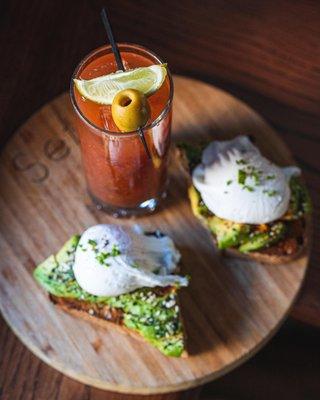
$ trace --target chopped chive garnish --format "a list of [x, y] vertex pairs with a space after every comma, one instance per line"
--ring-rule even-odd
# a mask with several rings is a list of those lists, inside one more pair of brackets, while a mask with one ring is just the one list
[[102, 252], [95, 257], [97, 261], [99, 261], [100, 264], [105, 264], [105, 260], [109, 257], [110, 254], [108, 253]]
[[256, 185], [260, 185], [260, 175], [257, 171], [253, 171], [251, 174], [251, 175], [254, 179]]
[[228, 186], [234, 181], [230, 179], [230, 181], [229, 179], [226, 183]]
[[97, 246], [97, 242], [95, 240], [89, 239], [88, 242], [93, 248]]
[[239, 170], [238, 173], [238, 183], [244, 185], [246, 180], [247, 174], [244, 170]]
[[239, 165], [246, 165], [248, 162], [247, 161], [243, 159], [238, 159], [240, 160], [236, 160], [236, 163]]
[[110, 254], [114, 257], [120, 255], [121, 253], [119, 249], [116, 245], [113, 245], [113, 247]]
[[279, 193], [277, 190], [263, 190], [263, 193], [268, 195], [269, 197], [273, 197]]
[[109, 266], [106, 262], [106, 260], [110, 257], [115, 257], [121, 254], [120, 250], [119, 249], [115, 244], [110, 252], [101, 252], [95, 256], [96, 260], [100, 262], [99, 263], [104, 265]]

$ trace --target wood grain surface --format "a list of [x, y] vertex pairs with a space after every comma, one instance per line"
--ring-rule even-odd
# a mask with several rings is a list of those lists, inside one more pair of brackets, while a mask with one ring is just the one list
[[[270, 266], [233, 259], [222, 259], [214, 252], [209, 236], [192, 215], [186, 195], [186, 184], [177, 165], [173, 162], [168, 198], [160, 211], [152, 217], [139, 218], [139, 222], [147, 229], [158, 228], [172, 236], [182, 253], [182, 271], [192, 276], [191, 286], [182, 293], [182, 304], [189, 340], [190, 357], [186, 359], [165, 358], [156, 350], [125, 335], [120, 335], [116, 329], [96, 329], [90, 324], [71, 317], [53, 307], [31, 276], [34, 266], [60, 247], [69, 236], [95, 223], [114, 222], [112, 218], [96, 210], [86, 197], [77, 137], [73, 125], [73, 115], [67, 93], [43, 108], [21, 127], [6, 146], [0, 161], [1, 255], [0, 304], [4, 317], [21, 340], [42, 360], [71, 377], [97, 387], [126, 393], [163, 393], [191, 388], [221, 376], [253, 355], [275, 332], [288, 313], [297, 295], [306, 271], [307, 254], [286, 265]], [[235, 98], [218, 89], [200, 82], [175, 76], [173, 136], [174, 141], [199, 138], [229, 138], [239, 133], [253, 135], [263, 153], [281, 165], [293, 164], [290, 152], [275, 133], [255, 112]], [[120, 223], [132, 225], [136, 220], [121, 220]]]
[[[168, 62], [173, 72], [198, 78], [225, 89], [248, 103], [268, 120], [286, 142], [303, 168], [314, 201], [316, 219], [320, 218], [320, 160], [318, 156], [320, 149], [320, 2], [313, 0], [304, 1], [286, 0], [207, 0], [201, 1], [191, 0], [151, 2], [147, 0], [136, 2], [129, 0], [109, 0], [108, 5], [117, 39], [139, 43], [152, 49]], [[4, 143], [27, 118], [41, 106], [67, 89], [75, 66], [90, 51], [105, 42], [106, 38], [100, 19], [100, 8], [106, 5], [105, 0], [72, 0], [66, 1], [34, 0], [23, 2], [16, 0], [3, 0], [0, 4], [0, 47], [3, 61], [0, 65], [0, 74], [3, 78], [0, 99], [0, 145]], [[314, 245], [309, 269], [302, 293], [291, 314], [300, 320], [320, 327], [320, 248]], [[315, 244], [320, 241], [320, 229], [315, 229]]]
[[[199, 78], [223, 88], [244, 100], [267, 119], [291, 149], [303, 170], [315, 205], [315, 221], [320, 219], [320, 88], [320, 2], [316, 0], [299, 1], [293, 0], [208, 0], [154, 1], [108, 0], [107, 4], [118, 40], [136, 42], [151, 48], [168, 61], [173, 72]], [[106, 0], [55, 0], [32, 0], [25, 2], [18, 0], [2, 0], [0, 4], [0, 40], [2, 60], [0, 70], [2, 80], [0, 100], [0, 143], [4, 143], [26, 119], [42, 105], [67, 89], [74, 66], [90, 51], [105, 42], [105, 35], [99, 16], [101, 7], [106, 5]], [[318, 400], [320, 388], [318, 378], [319, 372], [318, 329], [305, 326], [301, 329], [291, 320], [261, 353], [233, 372], [209, 385], [205, 391], [206, 398], [237, 398], [267, 400], [288, 398]], [[0, 400], [75, 400], [96, 400], [115, 399], [104, 392], [73, 381], [43, 363], [21, 343], [0, 317]], [[316, 224], [310, 265], [301, 294], [290, 314], [301, 321], [320, 326], [320, 271], [319, 224]]]

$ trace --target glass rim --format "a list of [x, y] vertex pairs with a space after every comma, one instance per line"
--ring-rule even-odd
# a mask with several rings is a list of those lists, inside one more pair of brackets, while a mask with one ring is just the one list
[[[104, 45], [97, 48], [92, 51], [81, 60], [76, 67], [72, 75], [70, 85], [70, 89], [69, 91], [72, 105], [77, 114], [80, 118], [82, 120], [91, 127], [100, 132], [111, 136], [130, 137], [135, 135], [139, 135], [139, 130], [136, 130], [128, 132], [123, 132], [111, 131], [100, 127], [95, 124], [88, 119], [83, 113], [78, 105], [75, 97], [74, 84], [73, 80], [77, 77], [80, 70], [93, 56], [97, 54], [103, 50], [110, 49], [112, 53], [111, 45]], [[150, 130], [161, 122], [169, 112], [172, 103], [174, 90], [172, 76], [168, 67], [167, 68], [167, 74], [169, 81], [169, 96], [167, 101], [158, 117], [154, 121], [147, 125], [143, 127], [143, 130]], [[144, 46], [138, 45], [134, 43], [122, 42], [116, 44], [118, 44], [120, 51], [122, 47], [127, 47], [140, 50], [147, 53], [157, 60], [159, 64], [163, 64], [165, 62], [153, 52]]]

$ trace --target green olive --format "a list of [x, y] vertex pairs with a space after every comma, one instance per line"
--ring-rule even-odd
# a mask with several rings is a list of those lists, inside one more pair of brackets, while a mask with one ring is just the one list
[[117, 93], [113, 100], [111, 110], [113, 119], [118, 128], [123, 132], [128, 132], [136, 130], [140, 127], [144, 126], [147, 122], [150, 116], [150, 107], [146, 97], [143, 93], [135, 89], [126, 89]]

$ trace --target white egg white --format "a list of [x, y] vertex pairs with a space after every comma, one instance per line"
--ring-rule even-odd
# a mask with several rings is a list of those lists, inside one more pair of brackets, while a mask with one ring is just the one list
[[[282, 168], [277, 166], [265, 158], [246, 136], [239, 136], [229, 141], [215, 141], [209, 144], [202, 154], [202, 163], [194, 169], [192, 177], [194, 185], [201, 195], [203, 201], [211, 212], [221, 218], [240, 223], [257, 224], [268, 223], [278, 219], [285, 214], [289, 206], [290, 196], [289, 180], [294, 175], [300, 175], [300, 170], [296, 167], [288, 167]], [[241, 174], [245, 179], [241, 181]]]
[[99, 296], [117, 296], [144, 287], [167, 286], [177, 284], [185, 287], [188, 283], [188, 279], [174, 274], [181, 256], [172, 240], [167, 236], [160, 237], [150, 236], [135, 231], [130, 228], [113, 225], [101, 224], [89, 228], [82, 235], [76, 251], [74, 264], [73, 268], [76, 280], [82, 289], [91, 294]]

